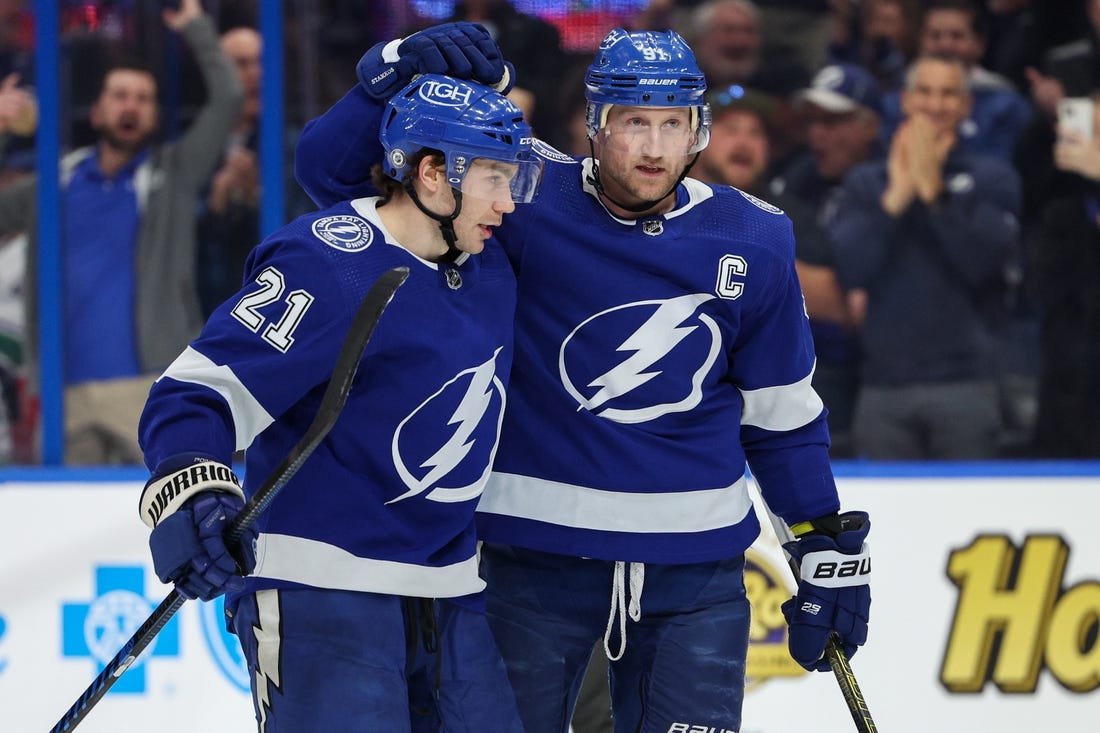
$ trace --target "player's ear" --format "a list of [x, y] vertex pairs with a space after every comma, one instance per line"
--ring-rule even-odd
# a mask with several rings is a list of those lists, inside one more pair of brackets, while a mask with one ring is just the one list
[[425, 155], [420, 160], [417, 167], [417, 177], [425, 188], [432, 193], [436, 193], [443, 187], [447, 185], [445, 168], [441, 161], [438, 157], [431, 155]]

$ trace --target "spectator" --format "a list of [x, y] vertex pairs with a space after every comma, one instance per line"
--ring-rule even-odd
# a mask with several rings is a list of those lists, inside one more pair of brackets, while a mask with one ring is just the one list
[[[26, 405], [24, 360], [25, 324], [23, 293], [25, 278], [27, 240], [26, 231], [10, 232], [0, 238], [0, 465], [26, 460], [26, 446], [20, 439], [20, 432], [27, 424], [30, 416]], [[2, 142], [12, 138], [26, 138], [34, 134], [37, 122], [37, 106], [33, 95], [18, 86], [18, 74], [12, 72], [0, 84], [0, 151], [8, 150]], [[0, 188], [4, 188], [29, 174], [5, 159], [0, 170]], [[29, 163], [28, 156], [18, 154], [17, 159], [24, 164]]]
[[763, 64], [763, 36], [760, 8], [750, 0], [708, 0], [697, 7], [688, 18], [685, 37], [695, 50], [698, 62], [705, 75], [709, 88], [720, 89], [736, 84], [760, 90], [775, 95], [783, 95], [804, 85], [809, 75], [807, 67], [791, 61], [777, 61]]
[[[985, 26], [981, 10], [970, 0], [932, 0], [926, 7], [920, 31], [920, 53], [949, 56], [960, 60], [967, 70], [967, 82], [970, 88], [971, 110], [967, 118], [960, 122], [959, 141], [974, 152], [998, 156], [1011, 162], [1017, 144], [1029, 123], [1033, 110], [1027, 99], [1017, 91], [1007, 79], [980, 66], [985, 47]], [[886, 94], [884, 99], [885, 139], [889, 139], [901, 120], [900, 93]]]
[[1052, 157], [1055, 141], [1054, 125], [1058, 103], [1064, 98], [1088, 96], [1100, 87], [1100, 0], [1087, 0], [1086, 6], [1089, 29], [1084, 36], [1074, 41], [1051, 48], [1045, 55], [1042, 69], [1028, 68], [1026, 73], [1030, 86], [1031, 101], [1040, 114], [1035, 115], [1018, 148], [1016, 160], [1025, 184], [1025, 211], [1029, 220], [1041, 218], [1041, 210], [1051, 198], [1063, 195], [1075, 195], [1081, 181], [1056, 169]]
[[235, 68], [243, 93], [243, 103], [221, 160], [201, 200], [198, 221], [198, 256], [197, 271], [199, 295], [204, 318], [208, 318], [215, 308], [240, 288], [246, 257], [260, 237], [259, 224], [260, 177], [258, 158], [258, 129], [261, 107], [261, 65], [262, 37], [254, 28], [238, 27], [224, 32], [219, 40], [222, 51]]
[[[775, 106], [770, 98], [753, 90], [743, 90], [739, 95], [724, 91], [707, 95], [712, 111], [711, 138], [693, 170], [694, 177], [705, 182], [729, 185], [768, 201], [782, 209], [791, 220], [795, 231], [796, 265], [812, 324], [816, 313], [833, 311], [843, 307], [843, 295], [831, 268], [827, 264], [829, 257], [827, 238], [815, 220], [815, 212], [805, 201], [781, 190], [771, 191], [768, 186], [768, 172], [770, 168], [770, 124]], [[832, 408], [825, 395], [821, 395], [831, 414]], [[822, 357], [818, 352], [818, 369]]]
[[1043, 24], [1045, 18], [1033, 0], [985, 0], [988, 27], [987, 40], [981, 62], [983, 67], [1006, 78], [1017, 90], [1024, 91], [1029, 88], [1025, 70], [1040, 65], [1049, 34]]
[[905, 69], [916, 52], [917, 38], [921, 12], [918, 0], [866, 0], [856, 5], [850, 2], [838, 3], [834, 16], [833, 36], [827, 54], [830, 63], [849, 63], [861, 66], [870, 71], [883, 91], [898, 89], [903, 85]]
[[[793, 198], [811, 210], [815, 228], [827, 232], [836, 210], [836, 198], [844, 178], [853, 167], [884, 155], [879, 136], [881, 101], [874, 78], [864, 69], [851, 64], [834, 64], [821, 69], [810, 86], [796, 95], [796, 103], [806, 123], [808, 148], [770, 183], [771, 195]], [[813, 385], [829, 409], [828, 417], [832, 441], [831, 456], [850, 457], [852, 420], [859, 381], [859, 329], [865, 294], [860, 288], [845, 293], [837, 279], [829, 246], [813, 249], [804, 241], [799, 272], [818, 356]]]
[[1100, 87], [1100, 0], [1086, 0], [1085, 7], [1089, 29], [1083, 36], [1073, 41], [1055, 46], [1046, 53], [1042, 73], [1032, 67], [1025, 71], [1031, 86], [1032, 101], [1048, 118], [1053, 120], [1058, 100], [1066, 96], [1083, 96]]
[[911, 67], [901, 103], [905, 118], [893, 136], [887, 159], [858, 165], [846, 178], [830, 231], [839, 273], [845, 287], [867, 289], [867, 311], [862, 330], [863, 358], [862, 383], [854, 417], [854, 439], [858, 453], [871, 459], [976, 459], [997, 457], [1002, 424], [998, 400], [996, 340], [1003, 307], [1004, 270], [1018, 237], [1019, 180], [1013, 168], [998, 158], [973, 154], [959, 144], [958, 124], [967, 117], [970, 105], [964, 64], [953, 58], [922, 56]]
[[801, 138], [798, 122], [787, 100], [790, 94], [806, 85], [810, 75], [807, 68], [798, 63], [779, 59], [764, 63], [762, 54], [763, 44], [760, 10], [751, 0], [707, 0], [689, 14], [684, 36], [695, 50], [696, 57], [711, 89], [720, 90], [735, 86], [754, 89], [772, 95], [776, 104], [772, 122], [772, 158], [777, 161], [786, 159], [797, 147]]
[[761, 12], [761, 25], [764, 40], [763, 53], [766, 63], [783, 62], [789, 59], [797, 59], [798, 65], [808, 70], [817, 69], [824, 63], [832, 29], [832, 15], [835, 7], [855, 4], [858, 0], [755, 0]]
[[[1100, 458], [1100, 281], [1100, 142], [1095, 135], [1089, 140], [1060, 127], [1053, 152], [1054, 166], [1071, 181], [1044, 204], [1040, 224], [1040, 240], [1036, 252], [1036, 288], [1041, 306], [1041, 362], [1038, 409], [1034, 438], [1036, 453], [1044, 458]], [[1100, 108], [1094, 93], [1093, 127], [1100, 134]]]
[[[182, 0], [179, 10], [163, 10], [164, 24], [183, 35], [197, 57], [208, 91], [208, 101], [185, 135], [176, 142], [164, 145], [150, 144], [158, 125], [157, 80], [143, 66], [121, 63], [107, 72], [90, 118], [99, 136], [97, 144], [71, 152], [61, 162], [63, 217], [61, 227], [64, 304], [65, 459], [68, 464], [141, 463], [142, 455], [137, 440], [138, 419], [152, 380], [197, 332], [201, 322], [195, 285], [195, 199], [211, 173], [240, 107], [240, 87], [219, 48], [212, 21], [203, 15], [199, 0]], [[32, 228], [35, 222], [35, 176], [0, 191], [0, 233]], [[28, 343], [32, 358], [36, 331], [35, 250], [32, 240], [26, 278]]]

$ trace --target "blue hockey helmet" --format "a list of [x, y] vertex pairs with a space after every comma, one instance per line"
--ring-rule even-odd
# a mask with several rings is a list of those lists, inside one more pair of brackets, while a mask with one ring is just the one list
[[424, 147], [442, 152], [446, 161], [446, 175], [451, 186], [461, 192], [464, 179], [475, 159], [486, 159], [517, 165], [517, 171], [510, 181], [511, 197], [516, 203], [533, 201], [541, 181], [542, 161], [532, 150], [533, 134], [520, 109], [492, 88], [478, 83], [435, 74], [426, 74], [416, 78], [393, 96], [387, 103], [380, 129], [380, 141], [384, 149], [383, 169], [386, 175], [402, 183], [411, 171], [410, 160]]
[[595, 58], [588, 68], [585, 79], [587, 106], [586, 122], [588, 134], [593, 139], [606, 122], [609, 108], [615, 104], [638, 107], [688, 107], [691, 111], [693, 129], [698, 133], [690, 154], [706, 148], [710, 133], [710, 111], [705, 99], [706, 81], [691, 49], [676, 31], [642, 31], [628, 32], [622, 29], [613, 29], [601, 42]]

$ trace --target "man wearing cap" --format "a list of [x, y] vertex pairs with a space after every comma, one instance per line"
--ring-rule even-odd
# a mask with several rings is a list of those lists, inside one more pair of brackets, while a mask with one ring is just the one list
[[[805, 117], [808, 149], [770, 183], [771, 198], [782, 195], [799, 201], [814, 212], [816, 227], [826, 230], [835, 211], [834, 200], [844, 176], [856, 165], [882, 156], [883, 148], [879, 136], [881, 102], [875, 78], [862, 67], [851, 64], [833, 64], [820, 69], [809, 87], [795, 94], [795, 104]], [[862, 290], [844, 292], [839, 285], [828, 248], [817, 249], [812, 256], [800, 246], [799, 276], [805, 293], [818, 359], [813, 384], [829, 410], [829, 425], [833, 442], [831, 452], [834, 457], [848, 457], [851, 453], [851, 423], [858, 383], [858, 336], [856, 332], [862, 311]]]

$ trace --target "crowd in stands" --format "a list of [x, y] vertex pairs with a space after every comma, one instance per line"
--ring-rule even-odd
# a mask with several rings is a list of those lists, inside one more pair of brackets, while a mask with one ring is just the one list
[[[713, 135], [690, 174], [709, 183], [733, 185], [786, 211], [796, 231], [797, 265], [818, 353], [814, 384], [829, 411], [834, 457], [871, 459], [1100, 458], [1100, 112], [1077, 130], [1059, 116], [1065, 99], [1100, 99], [1100, 0], [652, 0], [606, 22], [637, 29], [675, 29], [687, 39], [708, 79]], [[149, 384], [189, 340], [208, 314], [239, 287], [245, 257], [259, 238], [260, 169], [257, 150], [261, 47], [256, 2], [182, 0], [179, 7], [110, 19], [115, 3], [85, 3], [105, 13], [92, 27], [66, 15], [62, 46], [89, 68], [69, 69], [61, 167], [66, 463], [140, 463], [134, 428]], [[287, 23], [287, 146], [290, 155], [296, 131], [353, 83], [357, 57], [372, 44], [448, 19], [481, 22], [517, 68], [513, 97], [540, 137], [571, 155], [588, 155], [580, 76], [594, 49], [573, 37], [558, 3], [470, 0], [454, 3], [408, 3], [395, 15], [393, 2], [323, 2]], [[0, 463], [36, 461], [35, 183], [32, 3], [0, 2], [0, 431]], [[288, 218], [310, 206], [292, 181], [288, 181]], [[118, 53], [139, 51], [139, 63]]]

